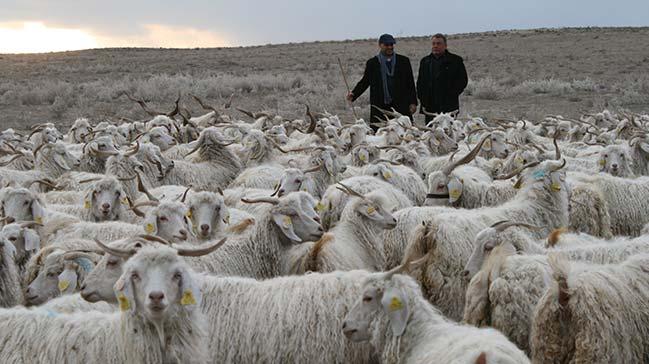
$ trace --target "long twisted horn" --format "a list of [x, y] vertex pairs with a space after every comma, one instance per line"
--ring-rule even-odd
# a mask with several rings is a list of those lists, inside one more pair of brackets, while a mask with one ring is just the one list
[[224, 238], [214, 244], [199, 248], [194, 249], [182, 248], [176, 248], [177, 252], [179, 256], [193, 257], [197, 257], [201, 256], [206, 255], [216, 250], [222, 246], [226, 242], [227, 238]]
[[448, 175], [456, 168], [461, 165], [466, 164], [470, 162], [477, 156], [486, 140], [492, 136], [489, 134], [482, 138], [482, 140], [466, 155], [462, 158], [455, 162], [447, 166], [442, 170], [443, 174]]

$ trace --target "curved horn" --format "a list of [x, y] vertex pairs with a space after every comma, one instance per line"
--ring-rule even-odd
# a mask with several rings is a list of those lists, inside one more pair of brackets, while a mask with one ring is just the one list
[[10, 164], [19, 158], [21, 158], [23, 155], [18, 154], [11, 158], [7, 161], [3, 162], [0, 162], [0, 167], [4, 167]]
[[422, 257], [416, 260], [412, 261], [407, 261], [403, 264], [396, 267], [389, 271], [387, 271], [383, 277], [386, 281], [392, 278], [392, 276], [396, 274], [407, 273], [413, 270], [417, 269], [422, 266], [427, 259], [429, 254], [427, 253]]
[[561, 153], [558, 145], [557, 140], [555, 137], [553, 140], [553, 143], [555, 147], [555, 158], [556, 160], [560, 160], [561, 158]]
[[168, 241], [165, 239], [161, 237], [147, 234], [139, 234], [141, 235], [137, 235], [137, 237], [141, 238], [147, 241], [151, 241], [160, 243], [164, 245], [171, 246], [172, 244]]
[[501, 232], [511, 227], [515, 227], [519, 226], [527, 228], [533, 230], [539, 230], [543, 228], [538, 226], [537, 226], [519, 222], [514, 222], [506, 220], [505, 220], [494, 223], [490, 227], [495, 229], [497, 232]]
[[512, 172], [510, 174], [498, 176], [494, 177], [494, 180], [506, 180], [518, 175], [525, 169], [534, 167], [540, 164], [542, 162], [538, 161], [536, 161], [527, 164]]
[[424, 115], [435, 117], [439, 116], [439, 114], [435, 113], [428, 112], [425, 108], [425, 107], [422, 106], [421, 110]]
[[335, 187], [341, 191], [353, 196], [359, 197], [363, 199], [365, 198], [364, 195], [361, 194], [357, 192], [350, 187], [340, 182], [337, 184], [343, 187], [341, 188], [338, 186]]
[[274, 191], [270, 196], [271, 197], [275, 197], [278, 193], [281, 187], [281, 183], [278, 182], [276, 187]]
[[454, 169], [461, 165], [466, 164], [470, 162], [477, 156], [486, 140], [492, 136], [489, 134], [482, 138], [482, 140], [466, 155], [462, 158], [444, 168], [441, 172], [448, 176]]
[[73, 260], [77, 258], [86, 258], [92, 261], [95, 261], [96, 257], [91, 251], [76, 250], [72, 250], [67, 252], [63, 254], [63, 260]]
[[220, 113], [217, 109], [210, 105], [206, 104], [197, 96], [193, 94], [190, 94], [200, 105], [203, 109], [207, 110], [214, 111], [218, 118], [219, 115], [220, 117]]
[[185, 191], [182, 196], [181, 202], [184, 203], [185, 203], [188, 192], [192, 189], [192, 188], [191, 184]]
[[137, 187], [139, 192], [144, 193], [150, 201], [156, 202], [159, 203], [160, 201], [147, 190], [142, 181], [140, 174], [136, 170], [135, 175], [136, 173], [137, 182], [138, 186]]
[[562, 159], [562, 163], [560, 165], [556, 165], [560, 162], [556, 161], [550, 161], [550, 170], [551, 172], [559, 170], [566, 166], [566, 160], [564, 159]]
[[253, 198], [249, 199], [245, 198], [241, 198], [241, 201], [245, 203], [251, 204], [258, 203], [269, 203], [275, 205], [279, 204], [279, 200], [276, 198], [266, 197], [262, 197], [260, 198]]
[[27, 228], [32, 228], [36, 226], [43, 226], [43, 224], [35, 221], [25, 221], [20, 224], [20, 227], [24, 229]]
[[95, 243], [104, 251], [110, 254], [127, 259], [137, 253], [137, 249], [122, 249], [110, 247], [106, 245], [99, 240], [98, 239], [94, 239]]
[[193, 257], [197, 257], [201, 256], [206, 255], [216, 250], [222, 246], [226, 242], [227, 238], [224, 238], [214, 244], [199, 248], [194, 249], [180, 248], [176, 248], [179, 256]]
[[139, 104], [142, 109], [148, 114], [151, 116], [165, 115], [165, 113], [154, 110], [149, 107], [143, 99], [139, 99], [134, 97], [131, 95], [126, 91], [122, 91], [122, 93], [126, 95], [128, 99], [135, 102]]
[[138, 153], [140, 149], [140, 142], [138, 141], [136, 141], [136, 144], [134, 148], [130, 150], [127, 151], [124, 155], [125, 157], [129, 157], [134, 155]]
[[309, 127], [306, 132], [308, 134], [313, 133], [317, 125], [316, 119], [315, 118], [311, 112], [310, 109], [309, 105], [307, 103], [306, 108], [306, 113], [309, 117], [310, 119], [310, 123]]

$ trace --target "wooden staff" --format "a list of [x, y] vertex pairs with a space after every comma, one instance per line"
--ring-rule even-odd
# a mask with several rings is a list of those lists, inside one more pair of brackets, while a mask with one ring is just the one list
[[[341, 61], [339, 57], [337, 59], [342, 75], [348, 94], [351, 92], [344, 69]], [[350, 103], [353, 115], [355, 119], [355, 120], [359, 120], [359, 119], [356, 114], [354, 106]]]

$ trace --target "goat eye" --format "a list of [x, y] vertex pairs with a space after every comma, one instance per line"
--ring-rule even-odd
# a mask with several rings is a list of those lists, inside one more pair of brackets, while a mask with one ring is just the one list
[[9, 237], [8, 241], [9, 240], [12, 241], [12, 242], [17, 240], [17, 238], [15, 237]]
[[374, 173], [373, 176], [378, 176], [378, 173]]
[[299, 179], [295, 179], [295, 183], [298, 184], [300, 184], [302, 181]]
[[113, 267], [117, 265], [118, 261], [116, 260], [108, 260], [106, 264], [109, 267]]
[[29, 201], [26, 201], [22, 204], [27, 205], [29, 204]]
[[183, 277], [182, 276], [180, 272], [176, 272], [173, 277], [174, 280], [179, 280]]
[[160, 216], [160, 220], [165, 222], [169, 220], [168, 219], [166, 216], [162, 216], [161, 218]]
[[51, 278], [57, 276], [57, 274], [53, 272], [48, 272], [47, 275], [48, 278]]
[[484, 248], [485, 251], [490, 251], [494, 248], [490, 245], [485, 245]]
[[621, 153], [620, 158], [624, 159], [624, 155], [622, 154]]
[[362, 298], [363, 302], [367, 302], [365, 303], [372, 301], [372, 297], [371, 297], [366, 296]]
[[133, 272], [131, 275], [131, 279], [134, 280], [139, 280], [140, 278], [138, 273], [137, 272]]

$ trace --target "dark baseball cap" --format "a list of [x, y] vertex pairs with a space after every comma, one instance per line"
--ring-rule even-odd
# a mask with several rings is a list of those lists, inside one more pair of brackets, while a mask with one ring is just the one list
[[384, 44], [388, 45], [393, 44], [391, 45], [396, 44], [396, 42], [395, 38], [392, 35], [388, 34], [384, 34], [379, 37], [379, 44]]

